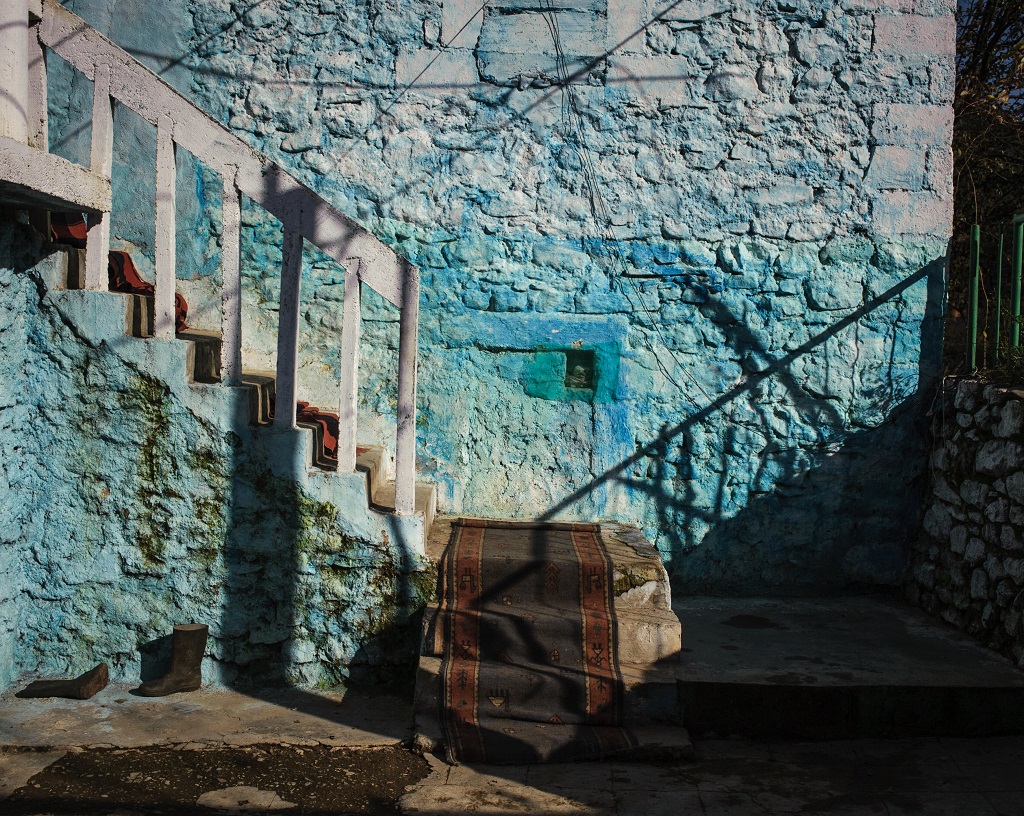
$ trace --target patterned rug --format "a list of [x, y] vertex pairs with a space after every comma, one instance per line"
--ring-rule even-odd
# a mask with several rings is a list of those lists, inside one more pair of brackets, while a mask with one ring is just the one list
[[623, 691], [617, 658], [613, 620], [612, 565], [596, 525], [580, 524], [495, 522], [460, 518], [442, 560], [442, 598], [438, 624], [443, 630], [441, 717], [449, 761], [521, 763], [598, 759], [635, 748], [635, 737], [622, 726]]
[[[154, 286], [140, 276], [131, 257], [127, 252], [114, 250], [108, 253], [108, 285], [109, 291], [127, 294], [135, 294], [150, 298], [154, 297]], [[50, 237], [53, 242], [85, 250], [87, 242], [87, 224], [83, 215], [74, 213], [52, 213], [50, 217]], [[188, 304], [180, 293], [175, 293], [175, 332], [183, 332], [187, 327]]]

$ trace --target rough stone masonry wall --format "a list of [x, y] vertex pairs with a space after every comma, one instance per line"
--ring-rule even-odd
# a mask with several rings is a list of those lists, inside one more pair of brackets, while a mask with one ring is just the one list
[[975, 379], [947, 380], [933, 418], [934, 447], [931, 457], [931, 488], [927, 497], [922, 536], [913, 548], [910, 599], [1015, 660], [1024, 669], [1024, 390], [983, 384]]
[[105, 660], [115, 681], [132, 682], [159, 674], [169, 655], [169, 635], [175, 623], [209, 623], [211, 637], [203, 676], [208, 683], [332, 685], [409, 677], [418, 633], [412, 620], [433, 589], [433, 576], [420, 570], [387, 536], [371, 535], [352, 523], [347, 512], [279, 476], [251, 433], [244, 410], [235, 410], [223, 389], [189, 387], [184, 376], [182, 344], [156, 344], [124, 337], [124, 306], [120, 296], [62, 291], [61, 261], [28, 226], [0, 215], [0, 497], [0, 693], [27, 676], [72, 676]]
[[[903, 579], [926, 455], [920, 407], [939, 362], [942, 259], [950, 229], [954, 6], [952, 0], [710, 0], [653, 4], [643, 0], [492, 0], [480, 14], [477, 0], [272, 0], [254, 4], [215, 0], [77, 0], [72, 7], [136, 52], [206, 110], [411, 259], [422, 269], [419, 454], [423, 476], [440, 484], [442, 511], [517, 517], [611, 518], [640, 524], [659, 548], [679, 588], [719, 592], [808, 592]], [[178, 197], [181, 282], [200, 324], [217, 314], [218, 182], [212, 171], [181, 155]], [[310, 254], [304, 279], [301, 394], [321, 406], [336, 401], [341, 271]], [[243, 253], [246, 365], [263, 368], [272, 364], [280, 227], [247, 207]], [[114, 233], [148, 271], [153, 227], [140, 216], [152, 165], [152, 130], [120, 112]], [[371, 301], [364, 325], [360, 438], [389, 443], [393, 432], [396, 314]], [[51, 135], [56, 149], [83, 152], [76, 112], [88, 113], [88, 94], [54, 75]]]

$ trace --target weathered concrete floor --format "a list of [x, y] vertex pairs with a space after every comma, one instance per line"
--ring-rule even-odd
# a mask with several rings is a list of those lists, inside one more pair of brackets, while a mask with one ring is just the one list
[[410, 739], [412, 730], [412, 703], [401, 697], [352, 693], [343, 696], [320, 691], [296, 690], [255, 696], [229, 690], [208, 690], [159, 698], [134, 697], [126, 687], [111, 685], [87, 701], [56, 699], [18, 699], [7, 693], [0, 698], [0, 745], [39, 748], [131, 748], [160, 745], [179, 745], [189, 747], [267, 744], [344, 747], [371, 747], [394, 746]]
[[684, 654], [676, 676], [681, 680], [729, 683], [757, 683], [787, 685], [878, 685], [895, 686], [1024, 687], [1024, 673], [1000, 655], [980, 645], [955, 628], [908, 604], [879, 597], [855, 597], [828, 599], [676, 597], [672, 608], [682, 622]]
[[0, 749], [0, 812], [14, 816], [101, 814], [108, 816], [159, 816], [175, 814], [262, 813], [272, 810], [321, 816], [348, 814], [585, 814], [592, 816], [780, 816], [791, 813], [860, 816], [1023, 816], [1024, 804], [1024, 737], [983, 739], [871, 740], [799, 744], [723, 741], [698, 743], [700, 758], [692, 763], [653, 765], [608, 762], [567, 765], [451, 768], [431, 758], [426, 761], [397, 747], [347, 748], [321, 746], [159, 747], [33, 752]]
[[[286, 810], [295, 814], [453, 814], [555, 813], [632, 815], [780, 816], [787, 813], [894, 816], [1024, 816], [1024, 737], [873, 739], [804, 743], [740, 740], [696, 740], [697, 761], [657, 765], [615, 762], [569, 765], [451, 768], [433, 758], [421, 759], [398, 746], [411, 737], [411, 703], [404, 698], [295, 691], [280, 697], [254, 697], [231, 691], [206, 691], [157, 699], [138, 698], [115, 686], [86, 702], [0, 698], [0, 812], [29, 816], [95, 813], [122, 816]], [[874, 601], [701, 601], [676, 605], [683, 623], [685, 654], [679, 671], [735, 684], [869, 687], [903, 682], [911, 688], [951, 684], [1016, 688], [1021, 672], [951, 630], [902, 607]]]
[[620, 763], [479, 768], [434, 766], [433, 772], [402, 799], [403, 814], [423, 814], [535, 812], [631, 816], [774, 816], [788, 813], [893, 816], [1022, 816], [1024, 812], [1024, 737], [975, 740], [867, 740], [798, 744], [725, 741], [697, 743], [700, 758], [694, 763], [658, 766]]
[[738, 599], [696, 598], [676, 599], [673, 609], [681, 620], [683, 655], [676, 669], [683, 720], [692, 737], [739, 736], [760, 739], [851, 739], [873, 737], [905, 738], [935, 736], [983, 737], [1024, 733], [1024, 672], [1001, 656], [981, 646], [951, 626], [904, 603], [876, 597], [826, 599]]

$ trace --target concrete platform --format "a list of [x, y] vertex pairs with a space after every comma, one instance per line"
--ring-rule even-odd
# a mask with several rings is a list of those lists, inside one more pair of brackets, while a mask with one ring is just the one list
[[674, 600], [673, 607], [682, 623], [683, 653], [677, 675], [684, 725], [695, 735], [738, 735], [760, 738], [842, 739], [864, 737], [981, 736], [1024, 733], [1024, 672], [999, 655], [980, 646], [954, 628], [906, 604], [883, 598], [795, 599], [732, 599], [689, 597]]
[[343, 695], [311, 690], [294, 689], [254, 696], [231, 690], [209, 689], [157, 698], [134, 696], [127, 687], [111, 685], [87, 701], [60, 699], [16, 699], [11, 692], [0, 697], [0, 746], [55, 750], [71, 748], [135, 748], [153, 746], [243, 746], [261, 744], [358, 748], [394, 746], [408, 741], [412, 735], [412, 701], [401, 697], [350, 692]]

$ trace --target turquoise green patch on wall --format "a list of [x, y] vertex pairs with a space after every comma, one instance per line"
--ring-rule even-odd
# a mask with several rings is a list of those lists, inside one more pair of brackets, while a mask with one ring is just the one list
[[[523, 384], [525, 395], [546, 400], [561, 401], [577, 400], [594, 403], [606, 403], [615, 401], [619, 370], [619, 347], [617, 343], [574, 346], [570, 348], [537, 348], [524, 368]], [[587, 382], [590, 387], [572, 387], [571, 380]], [[569, 359], [574, 359], [574, 371], [570, 372], [566, 366]], [[584, 370], [577, 372], [577, 365]]]

